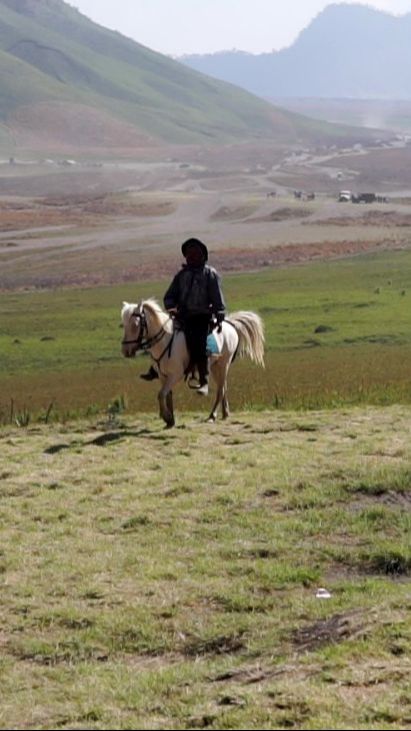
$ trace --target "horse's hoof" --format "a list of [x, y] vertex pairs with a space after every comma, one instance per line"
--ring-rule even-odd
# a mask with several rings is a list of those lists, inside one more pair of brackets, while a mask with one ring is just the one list
[[214, 423], [216, 421], [216, 417], [214, 416], [209, 416], [207, 420], [206, 419], [206, 423]]

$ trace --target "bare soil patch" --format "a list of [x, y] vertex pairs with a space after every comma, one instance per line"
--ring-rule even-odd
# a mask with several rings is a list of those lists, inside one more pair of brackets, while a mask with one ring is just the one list
[[[314, 224], [340, 226], [367, 226], [406, 227], [411, 226], [411, 214], [403, 213], [394, 210], [386, 211], [376, 210], [367, 211], [360, 216], [349, 215], [326, 218], [327, 219], [316, 219]], [[309, 224], [312, 222], [305, 222]]]
[[370, 240], [366, 241], [323, 242], [308, 244], [292, 244], [261, 249], [232, 249], [220, 250], [213, 252], [213, 263], [223, 271], [250, 270], [266, 267], [302, 263], [318, 259], [329, 259], [355, 255], [379, 249], [398, 248], [398, 242], [387, 241], [380, 243]]
[[176, 206], [172, 201], [166, 200], [146, 200], [142, 201], [138, 198], [121, 196], [121, 194], [106, 194], [108, 195], [60, 197], [60, 196], [46, 198], [42, 203], [43, 207], [57, 208], [66, 211], [73, 211], [80, 215], [85, 214], [113, 215], [129, 215], [145, 217], [158, 216], [166, 215], [175, 211]]
[[51, 196], [39, 201], [0, 202], [0, 231], [19, 230], [60, 225], [97, 226], [101, 225], [101, 217], [123, 216], [150, 217], [167, 215], [175, 211], [176, 206], [172, 201], [162, 200], [141, 202], [137, 199], [125, 198], [110, 194], [106, 195], [84, 196]]
[[345, 614], [335, 614], [328, 618], [320, 620], [312, 624], [300, 628], [293, 633], [293, 643], [299, 651], [310, 651], [329, 644], [333, 644], [344, 641], [351, 638], [358, 638], [366, 636], [367, 632], [367, 628], [364, 619], [358, 611]]
[[23, 147], [36, 147], [40, 145], [49, 151], [58, 150], [58, 151], [85, 148], [88, 152], [92, 149], [123, 148], [127, 150], [144, 146], [161, 147], [159, 141], [140, 131], [133, 125], [122, 122], [108, 113], [86, 105], [53, 101], [55, 102], [45, 102], [19, 107], [8, 120], [8, 124], [12, 128], [19, 144]]
[[305, 218], [313, 214], [310, 209], [297, 207], [283, 207], [272, 211], [266, 215], [257, 217], [249, 218], [246, 223], [259, 222], [275, 222], [293, 219], [298, 219]]
[[396, 190], [402, 187], [411, 187], [411, 146], [406, 146], [399, 148], [390, 148], [374, 150], [369, 154], [358, 155], [339, 155], [321, 163], [326, 167], [332, 167], [341, 166], [345, 169], [353, 169], [357, 172], [356, 181], [357, 187], [368, 187], [375, 191], [375, 187]]
[[[140, 281], [152, 281], [169, 278], [175, 274], [177, 257], [165, 254], [135, 258], [125, 266], [121, 259], [117, 262], [110, 254], [108, 259], [106, 253], [102, 251], [98, 263], [94, 258], [94, 253], [90, 249], [90, 256], [94, 263], [92, 268], [85, 254], [81, 254], [82, 267], [70, 268], [54, 268], [48, 275], [44, 272], [32, 273], [22, 281], [20, 277], [2, 278], [0, 289], [4, 291], [14, 289], [27, 288], [29, 282], [31, 288], [43, 288], [59, 286], [97, 286]], [[294, 244], [275, 246], [267, 248], [224, 248], [210, 251], [213, 266], [223, 273], [230, 272], [257, 271], [267, 267], [277, 267], [301, 264], [315, 260], [324, 260], [342, 258], [379, 250], [399, 249], [398, 241], [386, 239], [380, 243], [373, 240], [361, 241], [325, 242], [309, 244]], [[7, 241], [2, 248], [4, 252], [14, 251], [12, 241]]]
[[250, 205], [250, 206], [243, 205], [243, 206], [234, 207], [224, 206], [221, 207], [210, 216], [210, 220], [215, 221], [223, 221], [240, 220], [246, 218], [252, 214], [256, 210], [257, 206]]

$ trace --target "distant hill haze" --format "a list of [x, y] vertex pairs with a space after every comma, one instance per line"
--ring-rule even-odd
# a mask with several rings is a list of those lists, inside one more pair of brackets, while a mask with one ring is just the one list
[[0, 149], [85, 149], [149, 148], [166, 144], [216, 144], [267, 140], [289, 144], [325, 143], [343, 139], [365, 140], [365, 133], [312, 120], [278, 108], [240, 88], [205, 76], [174, 60], [153, 51], [132, 40], [92, 22], [71, 5], [61, 0], [0, 0]]
[[266, 99], [299, 97], [373, 99], [411, 99], [411, 14], [397, 16], [376, 10], [364, 5], [330, 4], [300, 34], [294, 43], [288, 48], [277, 52], [255, 55], [239, 51], [225, 51], [209, 55], [189, 55], [179, 59], [186, 65], [211, 76], [238, 85]]

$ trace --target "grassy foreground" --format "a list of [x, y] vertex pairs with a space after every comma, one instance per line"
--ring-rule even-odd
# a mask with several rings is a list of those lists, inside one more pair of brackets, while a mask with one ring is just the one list
[[[204, 424], [198, 415], [181, 416], [178, 428], [164, 432], [157, 418], [147, 415], [108, 420], [3, 428], [0, 432], [1, 545], [0, 726], [5, 729], [282, 729], [405, 729], [411, 726], [411, 594], [410, 590], [411, 408], [406, 406], [292, 413], [286, 412], [237, 413], [229, 423]], [[329, 590], [330, 598], [316, 597], [319, 587]]]

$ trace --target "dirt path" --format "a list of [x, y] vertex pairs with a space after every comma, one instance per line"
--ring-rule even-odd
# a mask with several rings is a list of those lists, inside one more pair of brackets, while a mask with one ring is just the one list
[[[339, 157], [335, 154], [303, 154], [285, 155], [271, 167], [267, 165], [225, 167], [214, 160], [216, 168], [191, 164], [108, 165], [94, 173], [81, 171], [55, 177], [60, 186], [52, 196], [48, 191], [42, 199], [34, 194], [50, 190], [50, 182], [45, 175], [35, 177], [27, 184], [31, 197], [7, 194], [0, 198], [0, 289], [67, 284], [113, 282], [142, 277], [157, 278], [174, 271], [180, 257], [180, 244], [186, 237], [195, 236], [204, 239], [210, 250], [210, 259], [224, 271], [251, 269], [353, 254], [385, 248], [408, 246], [411, 206], [394, 204], [388, 209], [382, 204], [372, 206], [373, 217], [365, 218], [371, 208], [338, 204], [332, 188], [325, 194], [319, 187], [314, 201], [294, 200], [293, 188], [314, 190], [317, 183], [326, 189], [335, 168], [325, 166], [327, 162]], [[61, 193], [66, 180], [70, 182], [66, 196]], [[275, 190], [276, 197], [267, 196]]]

